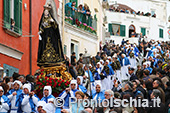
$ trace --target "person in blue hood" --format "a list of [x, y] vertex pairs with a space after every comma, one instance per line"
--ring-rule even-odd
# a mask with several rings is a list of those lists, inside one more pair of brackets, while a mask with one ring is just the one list
[[0, 113], [7, 113], [9, 110], [11, 105], [10, 101], [4, 94], [4, 90], [2, 86], [0, 86], [0, 106], [2, 106], [1, 110], [0, 108]]
[[45, 86], [43, 90], [43, 95], [44, 95], [42, 99], [40, 100], [42, 101], [46, 101], [44, 102], [48, 103], [48, 100], [51, 98], [55, 98], [52, 94], [52, 90], [51, 86]]
[[96, 83], [95, 87], [96, 89], [92, 91], [92, 96], [93, 100], [96, 100], [98, 102], [96, 103], [101, 103], [104, 98], [105, 100], [104, 91], [103, 89], [102, 91], [102, 86], [100, 82]]
[[121, 54], [122, 60], [120, 61], [121, 67], [121, 71], [122, 81], [124, 81], [128, 80], [128, 76], [127, 78], [126, 73], [128, 73], [128, 69], [130, 66], [131, 65], [129, 60], [126, 56], [125, 54]]
[[[43, 90], [44, 97], [40, 100], [43, 101], [45, 101], [48, 105], [49, 101], [50, 101], [56, 98], [52, 95], [52, 90], [51, 86], [45, 86]], [[55, 112], [56, 113], [59, 111], [61, 111], [61, 108], [56, 107]]]
[[[59, 97], [63, 98], [65, 102], [63, 108], [64, 109], [69, 109], [69, 98], [71, 97], [75, 97], [75, 93], [78, 91], [77, 86], [77, 80], [71, 80], [69, 88], [66, 88], [59, 96]], [[72, 99], [72, 101], [73, 101], [73, 100]]]
[[24, 112], [30, 112], [28, 113], [32, 112], [36, 112], [36, 106], [39, 100], [39, 98], [33, 93], [35, 92], [31, 92], [31, 85], [29, 84], [24, 84], [23, 87], [23, 92], [20, 96], [19, 99], [20, 97], [19, 101], [20, 101], [21, 112], [20, 110], [21, 113]]
[[88, 92], [87, 91], [87, 90], [83, 85], [83, 77], [82, 76], [78, 76], [77, 79], [77, 88], [78, 90], [83, 92], [84, 93]]
[[20, 81], [16, 80], [13, 82], [13, 88], [15, 89], [12, 89], [5, 95], [10, 99], [11, 103], [11, 109], [10, 113], [18, 113], [17, 110], [18, 112], [18, 108], [20, 104], [19, 101], [19, 97], [22, 93], [22, 90], [20, 89], [22, 85], [22, 83]]
[[106, 88], [107, 89], [112, 89], [113, 85], [112, 83], [113, 83], [112, 77], [114, 74], [114, 72], [112, 68], [109, 64], [109, 60], [106, 60], [106, 64], [109, 68], [109, 75], [107, 76], [107, 80], [108, 80], [106, 84], [108, 84]]

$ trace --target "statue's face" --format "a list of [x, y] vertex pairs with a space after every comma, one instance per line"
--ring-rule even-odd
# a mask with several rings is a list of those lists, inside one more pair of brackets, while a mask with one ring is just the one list
[[48, 16], [49, 13], [47, 9], [44, 11], [44, 15], [47, 16]]

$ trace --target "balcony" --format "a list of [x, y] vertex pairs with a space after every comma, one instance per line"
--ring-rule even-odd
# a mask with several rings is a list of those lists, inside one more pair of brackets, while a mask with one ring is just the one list
[[65, 6], [65, 21], [70, 24], [77, 27], [78, 28], [79, 28], [87, 32], [89, 32], [93, 34], [97, 35], [97, 19], [94, 15], [94, 19], [91, 15], [92, 14], [87, 14], [80, 12], [79, 12], [75, 9], [76, 10], [72, 10], [74, 9], [67, 6]]

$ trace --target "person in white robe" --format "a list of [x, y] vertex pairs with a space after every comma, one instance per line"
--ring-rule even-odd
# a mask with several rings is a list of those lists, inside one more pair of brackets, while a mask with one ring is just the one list
[[4, 95], [4, 90], [2, 86], [0, 86], [0, 113], [7, 113], [10, 108], [11, 102], [10, 104], [10, 100]]
[[24, 84], [23, 88], [23, 92], [20, 96], [21, 106], [22, 111], [27, 113], [34, 112], [36, 111], [36, 107], [38, 103], [39, 98], [33, 93], [35, 92], [31, 92], [31, 88], [30, 84]]
[[137, 65], [136, 58], [133, 51], [130, 53], [130, 56], [128, 58], [130, 62], [130, 67], [134, 67], [132, 68], [137, 69]]
[[[107, 79], [105, 77], [104, 79], [98, 80], [95, 81], [95, 85], [98, 81], [99, 84], [100, 82], [103, 88], [104, 91], [106, 89], [106, 85]], [[103, 72], [102, 74], [102, 67], [104, 67], [100, 65], [103, 65], [99, 62], [98, 61], [96, 68], [96, 70], [100, 76], [101, 73], [104, 77], [105, 76]]]
[[11, 106], [10, 113], [17, 113], [19, 105], [20, 104], [19, 97], [22, 93], [22, 90], [20, 89], [22, 85], [22, 83], [20, 81], [16, 80], [13, 82], [13, 89], [12, 89], [8, 92], [7, 92], [6, 96], [10, 99], [11, 103]]
[[121, 57], [122, 57], [121, 64], [121, 70], [122, 82], [125, 81], [126, 81], [130, 78], [125, 74], [128, 73], [128, 69], [130, 66], [130, 62], [128, 58], [127, 58], [125, 54], [122, 54]]
[[118, 63], [120, 63], [118, 59], [117, 58], [117, 54], [114, 54], [112, 57], [114, 62], [116, 63], [117, 67], [115, 71], [115, 75], [120, 82], [121, 83], [122, 79], [121, 76], [121, 71], [120, 70], [121, 66], [120, 68]]

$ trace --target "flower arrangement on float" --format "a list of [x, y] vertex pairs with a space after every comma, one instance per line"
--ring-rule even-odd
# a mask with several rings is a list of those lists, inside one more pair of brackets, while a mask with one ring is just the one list
[[69, 87], [70, 81], [65, 80], [60, 77], [53, 78], [49, 77], [45, 77], [41, 76], [45, 73], [41, 72], [41, 73], [38, 77], [37, 75], [36, 82], [36, 93], [38, 97], [43, 97], [43, 90], [44, 86], [51, 86], [52, 88], [52, 94], [56, 97], [64, 90]]

